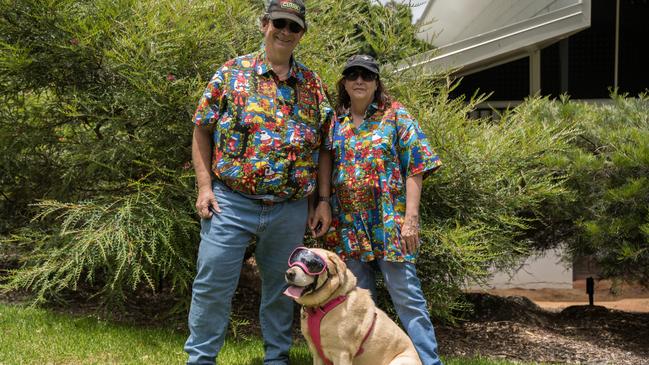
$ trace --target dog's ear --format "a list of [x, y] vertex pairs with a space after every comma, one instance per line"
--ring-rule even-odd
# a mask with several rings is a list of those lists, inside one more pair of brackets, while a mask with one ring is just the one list
[[341, 264], [342, 262], [338, 255], [332, 252], [327, 251], [327, 259], [331, 265], [329, 265], [329, 271], [331, 275], [336, 275], [342, 270], [341, 268]]
[[328, 260], [331, 264], [329, 270], [331, 277], [337, 278], [338, 284], [345, 293], [355, 288], [357, 283], [356, 278], [348, 269], [344, 261], [336, 254], [330, 251], [327, 256]]
[[[336, 271], [338, 276], [340, 277], [343, 282], [348, 283], [353, 280], [352, 288], [356, 286], [356, 279], [351, 273], [348, 269], [345, 262], [337, 254], [333, 253], [332, 261], [336, 267]], [[348, 278], [349, 274], [354, 278]]]

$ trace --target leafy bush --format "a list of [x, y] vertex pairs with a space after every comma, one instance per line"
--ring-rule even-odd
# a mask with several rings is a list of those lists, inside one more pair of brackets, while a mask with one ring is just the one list
[[[4, 236], [0, 250], [19, 252], [22, 266], [5, 277], [4, 289], [27, 288], [42, 302], [90, 281], [97, 294], [120, 301], [139, 290], [155, 291], [165, 284], [182, 300], [188, 298], [199, 230], [193, 204], [195, 196], [190, 165], [191, 117], [200, 93], [216, 68], [229, 58], [258, 49], [261, 39], [257, 25], [263, 1], [214, 0], [109, 0], [81, 1], [3, 0], [0, 4], [0, 170], [0, 234]], [[497, 121], [467, 119], [467, 114], [479, 100], [451, 100], [446, 75], [420, 75], [416, 69], [395, 74], [385, 68], [382, 76], [393, 93], [419, 119], [445, 166], [425, 182], [422, 207], [424, 247], [418, 266], [428, 300], [436, 316], [449, 317], [453, 309], [463, 307], [458, 297], [466, 280], [485, 281], [490, 266], [507, 267], [536, 247], [570, 240], [576, 252], [597, 252], [602, 262], [624, 263], [625, 268], [610, 272], [646, 276], [638, 264], [647, 262], [647, 98], [636, 101], [616, 96], [615, 105], [595, 108], [577, 103], [532, 99]], [[360, 51], [375, 53], [382, 63], [393, 63], [429, 48], [414, 39], [415, 30], [402, 6], [385, 7], [363, 0], [309, 2], [310, 28], [297, 50], [299, 59], [319, 72], [326, 83], [333, 86], [347, 57]]]
[[193, 210], [194, 190], [190, 172], [190, 119], [201, 91], [219, 64], [244, 50], [251, 51], [260, 45], [255, 20], [261, 5], [235, 1], [212, 2], [160, 1], [27, 1], [2, 1], [0, 26], [2, 55], [0, 59], [2, 95], [6, 102], [0, 107], [2, 146], [2, 232], [14, 232], [4, 243], [21, 253], [22, 269], [11, 273], [7, 288], [29, 288], [37, 293], [37, 300], [44, 301], [64, 290], [75, 289], [80, 282], [93, 282], [105, 297], [122, 300], [140, 286], [155, 290], [163, 282], [172, 284], [179, 295], [185, 296], [190, 286], [198, 237], [198, 227]]
[[13, 273], [9, 282], [9, 287], [26, 287], [35, 291], [35, 301], [40, 302], [52, 299], [63, 289], [77, 290], [79, 283], [84, 282], [94, 286], [104, 298], [118, 304], [122, 302], [143, 284], [152, 289], [158, 289], [165, 283], [180, 292], [187, 292], [191, 284], [198, 227], [195, 221], [183, 207], [188, 205], [189, 194], [183, 203], [175, 198], [192, 191], [185, 186], [190, 177], [186, 174], [177, 177], [173, 183], [156, 182], [154, 186], [141, 182], [134, 182], [127, 188], [133, 191], [121, 196], [100, 196], [92, 200], [69, 203], [64, 203], [52, 200], [41, 200], [36, 205], [40, 212], [33, 218], [35, 222], [51, 221], [61, 226], [46, 226], [41, 229], [34, 226], [22, 229], [7, 241], [17, 243], [19, 249], [25, 252], [23, 268]]
[[433, 310], [442, 317], [463, 304], [459, 300], [461, 292], [468, 281], [481, 283], [488, 279], [490, 267], [507, 269], [516, 266], [532, 249], [533, 243], [527, 236], [543, 216], [543, 208], [548, 200], [570, 200], [571, 192], [563, 186], [563, 176], [556, 174], [554, 167], [544, 163], [543, 156], [560, 154], [569, 149], [577, 131], [571, 123], [541, 123], [523, 118], [519, 113], [504, 114], [499, 121], [471, 120], [465, 116], [483, 99], [469, 101], [448, 99], [448, 88], [445, 83], [414, 75], [397, 87], [403, 101], [415, 109], [419, 120], [444, 163], [441, 169], [425, 181], [421, 205], [424, 237], [426, 242], [418, 266], [428, 298], [434, 303]]
[[568, 244], [569, 252], [573, 257], [592, 257], [601, 269], [602, 277], [634, 280], [646, 285], [649, 281], [649, 180], [649, 97], [645, 94], [633, 98], [612, 94], [610, 104], [598, 105], [570, 102], [565, 97], [562, 101], [534, 100], [518, 107], [522, 117], [536, 123], [574, 124], [578, 129], [578, 137], [572, 142], [572, 148], [561, 154], [545, 157], [546, 162], [567, 178], [566, 187], [574, 193], [573, 199], [563, 202], [559, 201], [548, 205], [548, 215], [551, 223], [550, 229], [540, 230], [551, 243], [562, 241]]
[[[191, 118], [199, 97], [211, 75], [227, 59], [259, 49], [262, 40], [257, 23], [264, 6], [263, 1], [207, 0], [192, 1], [110, 0], [84, 1], [7, 0], [0, 2], [0, 88], [3, 101], [0, 105], [0, 234], [4, 235], [2, 250], [20, 253], [22, 267], [6, 276], [4, 288], [25, 288], [37, 293], [36, 300], [47, 301], [64, 291], [77, 289], [80, 283], [88, 282], [106, 298], [123, 300], [137, 289], [157, 290], [163, 283], [171, 283], [179, 299], [188, 297], [198, 239], [197, 219], [193, 206], [195, 192], [190, 177]], [[299, 59], [319, 71], [330, 84], [339, 76], [339, 66], [351, 54], [381, 45], [386, 33], [394, 46], [374, 50], [380, 60], [397, 59], [419, 52], [425, 45], [414, 40], [414, 29], [403, 7], [383, 7], [364, 0], [315, 2], [309, 6], [311, 28], [297, 51]]]

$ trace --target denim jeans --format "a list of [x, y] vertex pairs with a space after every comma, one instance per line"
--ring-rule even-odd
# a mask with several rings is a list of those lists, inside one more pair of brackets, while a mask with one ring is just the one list
[[244, 197], [216, 181], [213, 185], [214, 194], [222, 212], [201, 221], [201, 238], [197, 262], [197, 272], [192, 289], [192, 298], [188, 321], [190, 333], [184, 348], [189, 356], [187, 364], [213, 364], [224, 343], [229, 321], [232, 297], [237, 287], [245, 251], [252, 237], [257, 236], [255, 256], [262, 282], [261, 301], [259, 315], [265, 350], [264, 365], [288, 365], [288, 354], [292, 341], [293, 301], [282, 293], [285, 287], [284, 276], [289, 255], [296, 246], [302, 244], [306, 226], [307, 210], [307, 199], [264, 205], [261, 201]]
[[[428, 313], [427, 306], [416, 271], [415, 265], [407, 262], [390, 262], [382, 260], [376, 260], [397, 313], [402, 324], [415, 346], [423, 365], [442, 365], [437, 350], [437, 342], [434, 329]], [[353, 260], [349, 260], [345, 263], [357, 278], [357, 286], [371, 291], [373, 297], [376, 298], [376, 281], [374, 270], [370, 263]]]

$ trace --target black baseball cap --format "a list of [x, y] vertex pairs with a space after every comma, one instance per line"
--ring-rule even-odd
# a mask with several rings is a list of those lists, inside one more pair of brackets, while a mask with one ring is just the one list
[[306, 19], [306, 8], [302, 0], [271, 0], [266, 11], [271, 20], [278, 19], [286, 19], [294, 21], [306, 30], [307, 26]]
[[379, 75], [379, 68], [378, 64], [372, 56], [361, 54], [358, 55], [355, 55], [350, 57], [347, 61], [342, 72], [343, 76], [350, 69], [354, 67], [360, 67]]

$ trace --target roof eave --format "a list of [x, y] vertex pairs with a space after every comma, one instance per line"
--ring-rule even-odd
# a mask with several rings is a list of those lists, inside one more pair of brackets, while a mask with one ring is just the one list
[[482, 69], [527, 56], [531, 51], [539, 49], [569, 36], [590, 26], [590, 0], [586, 0], [579, 3], [498, 29], [438, 48], [404, 60], [397, 66], [396, 71], [402, 71], [415, 67], [420, 67], [429, 72], [440, 72], [450, 69], [455, 69], [456, 74], [463, 75], [475, 72]]

